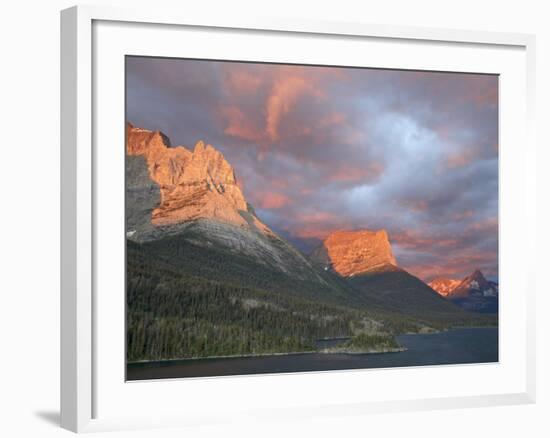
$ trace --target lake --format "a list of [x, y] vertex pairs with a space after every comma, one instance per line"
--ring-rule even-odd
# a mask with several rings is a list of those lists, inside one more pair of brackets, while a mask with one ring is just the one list
[[[498, 328], [465, 328], [436, 333], [403, 335], [397, 337], [400, 344], [408, 349], [407, 351], [392, 353], [366, 354], [332, 354], [310, 353], [248, 357], [164, 361], [129, 364], [127, 368], [127, 380], [138, 380], [171, 378], [221, 376], [255, 374], [336, 370], [454, 364], [483, 363], [498, 362]], [[328, 341], [330, 346], [343, 340]]]

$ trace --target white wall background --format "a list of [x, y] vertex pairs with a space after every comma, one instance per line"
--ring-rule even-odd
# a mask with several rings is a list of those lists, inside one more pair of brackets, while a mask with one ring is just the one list
[[[0, 30], [0, 104], [2, 133], [0, 140], [0, 333], [0, 435], [7, 437], [38, 437], [67, 436], [71, 433], [58, 429], [59, 379], [59, 54], [59, 10], [73, 5], [72, 0], [27, 1], [3, 3]], [[111, 437], [136, 436], [152, 437], [187, 436], [214, 437], [339, 436], [473, 437], [484, 436], [513, 437], [520, 436], [537, 437], [550, 436], [549, 321], [550, 301], [545, 279], [550, 259], [545, 249], [550, 247], [548, 228], [550, 221], [548, 205], [550, 156], [547, 130], [550, 69], [550, 17], [545, 1], [457, 0], [316, 1], [276, 0], [269, 2], [241, 0], [219, 1], [164, 1], [127, 0], [95, 3], [191, 8], [218, 13], [229, 17], [240, 14], [285, 16], [350, 21], [534, 33], [538, 37], [537, 70], [537, 119], [539, 150], [538, 168], [539, 186], [539, 245], [536, 254], [525, 254], [537, 267], [539, 274], [538, 302], [538, 401], [536, 405], [348, 417], [342, 419], [322, 418], [271, 425], [260, 431], [255, 424], [174, 430], [109, 433]]]

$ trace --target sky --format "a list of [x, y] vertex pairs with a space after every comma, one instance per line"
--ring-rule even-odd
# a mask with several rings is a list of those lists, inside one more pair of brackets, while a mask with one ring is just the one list
[[479, 268], [489, 278], [498, 279], [498, 77], [494, 75], [229, 62], [141, 57], [126, 57], [126, 119], [137, 127], [161, 131], [169, 137], [172, 145], [182, 145], [192, 149], [198, 140], [203, 140], [222, 152], [234, 169], [245, 196], [262, 221], [306, 253], [319, 244], [330, 232], [338, 230], [386, 229], [399, 266], [426, 281], [437, 277], [462, 278]]

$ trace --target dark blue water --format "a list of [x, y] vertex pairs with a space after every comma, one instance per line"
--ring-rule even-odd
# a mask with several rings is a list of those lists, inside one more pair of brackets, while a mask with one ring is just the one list
[[137, 380], [171, 378], [218, 376], [275, 373], [395, 367], [498, 362], [498, 328], [470, 328], [430, 334], [401, 335], [397, 338], [400, 344], [408, 350], [403, 352], [374, 354], [296, 354], [276, 356], [166, 361], [162, 362], [131, 364], [127, 366], [127, 380]]

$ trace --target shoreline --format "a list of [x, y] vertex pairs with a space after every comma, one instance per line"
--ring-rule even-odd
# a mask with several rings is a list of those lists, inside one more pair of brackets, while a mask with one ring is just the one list
[[214, 356], [195, 357], [166, 359], [152, 360], [144, 360], [128, 362], [125, 364], [129, 365], [136, 364], [159, 363], [176, 362], [180, 361], [197, 360], [220, 359], [247, 358], [255, 357], [272, 356], [298, 355], [303, 354], [309, 354], [318, 353], [318, 351], [303, 351], [301, 352], [284, 352], [264, 353], [240, 354], [236, 355]]
[[451, 331], [459, 330], [478, 329], [498, 329], [500, 325], [496, 325], [466, 326], [452, 326], [448, 328], [440, 329], [435, 329], [426, 331], [410, 332], [398, 333], [395, 337], [406, 335], [425, 335], [443, 333]]
[[395, 347], [393, 348], [386, 348], [378, 350], [367, 350], [363, 351], [357, 350], [359, 351], [353, 350], [343, 350], [337, 351], [339, 350], [329, 351], [328, 350], [317, 352], [323, 354], [343, 354], [354, 355], [375, 354], [394, 353], [403, 352], [409, 350], [405, 347]]
[[347, 354], [351, 355], [374, 354], [380, 354], [402, 352], [408, 349], [404, 347], [399, 347], [397, 348], [386, 348], [378, 350], [352, 351], [354, 350], [331, 351], [327, 350], [304, 351], [292, 352], [260, 353], [239, 355], [215, 356], [182, 358], [151, 360], [144, 360], [128, 362], [126, 364], [127, 366], [144, 364], [166, 364], [171, 362], [207, 360], [212, 359], [229, 359], [248, 358], [272, 356], [285, 356], [311, 354]]
[[[373, 354], [379, 354], [396, 353], [408, 351], [407, 347], [402, 347], [362, 350], [364, 351], [344, 350], [338, 351], [327, 348], [318, 350], [310, 351], [279, 352], [267, 353], [238, 354], [236, 355], [216, 356], [196, 357], [150, 360], [143, 360], [126, 362], [126, 366], [155, 364], [162, 365], [167, 365], [172, 362], [191, 361], [196, 361], [214, 359], [240, 359], [259, 357], [287, 356], [294, 355], [319, 354], [324, 354], [328, 355], [335, 354], [360, 355]], [[404, 335], [426, 335], [442, 333], [454, 330], [473, 329], [498, 329], [498, 326], [455, 327], [447, 329], [433, 331], [425, 333], [415, 332], [396, 335], [396, 337]], [[350, 338], [326, 338], [328, 339], [320, 339], [324, 341], [331, 340], [341, 340]]]

